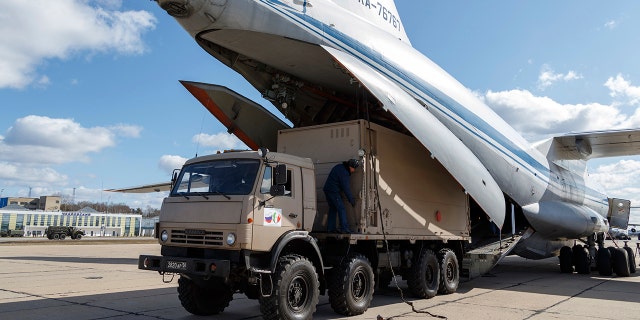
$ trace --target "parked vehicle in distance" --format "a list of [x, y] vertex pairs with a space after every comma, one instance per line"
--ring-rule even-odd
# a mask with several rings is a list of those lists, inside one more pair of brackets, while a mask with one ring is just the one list
[[63, 240], [67, 237], [70, 237], [75, 240], [80, 240], [85, 234], [85, 232], [75, 227], [63, 226], [50, 226], [45, 229], [45, 234], [49, 240]]

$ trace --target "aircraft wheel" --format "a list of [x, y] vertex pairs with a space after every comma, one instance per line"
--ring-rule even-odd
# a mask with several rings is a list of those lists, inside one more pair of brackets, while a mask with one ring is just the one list
[[181, 276], [178, 281], [178, 297], [185, 310], [195, 315], [205, 316], [217, 314], [223, 311], [229, 304], [229, 303], [233, 298], [233, 293], [231, 289], [221, 281], [216, 281], [213, 286], [203, 287], [199, 286], [191, 280], [185, 277]]
[[440, 278], [439, 293], [444, 294], [449, 294], [453, 293], [457, 290], [459, 283], [459, 269], [457, 257], [453, 251], [447, 248], [440, 250], [438, 254], [440, 269]]
[[368, 308], [373, 297], [374, 285], [374, 276], [372, 268], [368, 259], [364, 256], [360, 254], [352, 254], [344, 260], [335, 272], [331, 277], [329, 285], [329, 299], [332, 309], [339, 314], [349, 316], [358, 315], [364, 313]]
[[423, 249], [420, 253], [417, 261], [412, 266], [407, 283], [410, 291], [415, 297], [428, 299], [434, 297], [438, 292], [440, 284], [440, 269], [437, 257], [432, 250], [427, 249]]
[[612, 274], [611, 257], [611, 253], [609, 249], [607, 248], [602, 247], [598, 249], [597, 254], [597, 259], [596, 261], [599, 274], [603, 276], [611, 276]]
[[635, 254], [631, 247], [624, 247], [623, 248], [627, 253], [628, 257], [628, 261], [630, 273], [636, 273]]
[[589, 256], [588, 249], [581, 246], [581, 247], [576, 250], [574, 249], [573, 253], [573, 257], [575, 262], [575, 268], [577, 273], [582, 274], [590, 274], [590, 265], [591, 261]]
[[259, 296], [260, 308], [264, 318], [269, 320], [284, 319], [311, 319], [319, 299], [319, 285], [318, 276], [314, 266], [307, 258], [297, 255], [290, 254], [279, 258], [275, 274], [273, 276], [273, 292], [267, 297]]
[[613, 270], [617, 276], [626, 277], [630, 276], [629, 264], [628, 259], [627, 251], [622, 248], [613, 248], [611, 258]]
[[565, 246], [561, 248], [559, 257], [560, 263], [560, 269], [562, 273], [573, 273], [573, 253], [570, 247], [566, 246]]

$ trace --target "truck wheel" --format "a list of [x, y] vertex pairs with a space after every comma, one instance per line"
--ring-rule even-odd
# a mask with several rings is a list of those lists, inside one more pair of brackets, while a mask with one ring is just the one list
[[183, 276], [181, 276], [178, 281], [178, 296], [182, 306], [189, 312], [195, 315], [204, 316], [213, 315], [222, 312], [233, 298], [233, 293], [231, 289], [221, 281], [217, 280], [214, 285], [206, 287], [201, 287], [197, 285], [191, 280]]
[[450, 294], [455, 292], [459, 284], [459, 270], [457, 258], [455, 254], [452, 250], [446, 248], [440, 250], [438, 254], [440, 269], [440, 280], [439, 293], [444, 294]]
[[80, 240], [82, 237], [82, 235], [81, 234], [77, 234], [75, 238], [76, 240]]
[[412, 266], [407, 283], [410, 291], [415, 297], [428, 299], [434, 297], [438, 292], [440, 284], [440, 270], [437, 257], [432, 250], [427, 249], [423, 249], [420, 254], [417, 261]]
[[364, 313], [368, 308], [373, 297], [374, 287], [374, 274], [369, 261], [366, 257], [360, 254], [352, 254], [344, 259], [341, 264], [334, 272], [331, 276], [329, 282], [329, 300], [333, 310], [337, 313], [342, 315], [349, 316], [358, 315]]
[[636, 273], [635, 256], [633, 249], [632, 249], [629, 247], [623, 247], [623, 248], [627, 253], [628, 257], [628, 261], [630, 273]]
[[568, 246], [563, 246], [560, 251], [559, 259], [560, 261], [560, 267], [561, 273], [573, 273], [573, 254], [572, 249]]
[[603, 276], [612, 276], [611, 255], [610, 250], [606, 248], [602, 247], [598, 249], [597, 254], [597, 266], [599, 274]]
[[64, 234], [60, 234], [59, 237], [60, 240], [64, 240], [66, 237], [66, 235]]
[[264, 318], [268, 320], [285, 319], [311, 319], [319, 299], [319, 285], [318, 276], [313, 265], [307, 258], [297, 255], [288, 255], [280, 258], [273, 278], [273, 290], [270, 296], [266, 297], [259, 296], [260, 308]]
[[611, 258], [613, 270], [617, 276], [626, 277], [630, 276], [630, 272], [628, 263], [628, 259], [627, 252], [622, 248], [614, 248], [611, 252]]
[[53, 237], [54, 240], [58, 240], [60, 237], [60, 235], [58, 234], [54, 234]]

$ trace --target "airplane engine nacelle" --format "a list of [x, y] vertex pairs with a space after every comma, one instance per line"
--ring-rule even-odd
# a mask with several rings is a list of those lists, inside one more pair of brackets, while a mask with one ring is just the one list
[[545, 201], [532, 204], [523, 207], [523, 213], [533, 228], [539, 233], [547, 238], [568, 239], [574, 239], [584, 237], [592, 234], [596, 232], [603, 232], [608, 231], [609, 227], [606, 218], [589, 208], [584, 206], [564, 202], [550, 201]]

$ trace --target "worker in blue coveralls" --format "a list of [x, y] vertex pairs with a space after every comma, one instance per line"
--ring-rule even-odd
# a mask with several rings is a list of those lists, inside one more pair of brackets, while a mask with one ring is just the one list
[[[329, 206], [328, 221], [328, 232], [354, 233], [350, 230], [346, 215], [346, 210], [343, 203], [342, 198], [340, 193], [343, 192], [351, 205], [355, 208], [355, 200], [351, 192], [349, 179], [351, 174], [355, 172], [355, 169], [359, 167], [359, 161], [355, 159], [351, 159], [333, 167], [324, 185], [323, 189]], [[336, 212], [339, 216], [341, 229], [336, 229]]]

